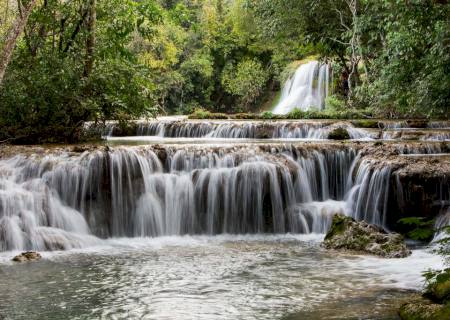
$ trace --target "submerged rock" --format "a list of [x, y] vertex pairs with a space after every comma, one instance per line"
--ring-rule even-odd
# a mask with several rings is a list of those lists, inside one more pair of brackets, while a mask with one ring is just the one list
[[347, 129], [346, 129], [342, 127], [338, 127], [330, 132], [328, 136], [328, 139], [335, 140], [346, 140], [350, 139], [350, 135]]
[[41, 255], [37, 252], [33, 251], [27, 251], [29, 252], [24, 252], [19, 255], [15, 256], [12, 260], [15, 262], [27, 262], [36, 261], [41, 259]]
[[323, 246], [328, 249], [344, 250], [375, 255], [387, 258], [401, 258], [409, 256], [411, 252], [406, 246], [401, 235], [394, 233], [387, 233], [382, 229], [374, 225], [369, 224], [363, 221], [357, 223], [353, 218], [342, 215], [335, 215], [332, 221], [332, 225], [325, 238]]

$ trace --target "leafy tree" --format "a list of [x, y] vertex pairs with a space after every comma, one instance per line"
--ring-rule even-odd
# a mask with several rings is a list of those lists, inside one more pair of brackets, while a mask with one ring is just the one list
[[[267, 81], [268, 75], [259, 61], [252, 59], [244, 60], [238, 63], [235, 68], [232, 64], [226, 65], [222, 74], [222, 83], [226, 91], [231, 94], [239, 97], [239, 101], [241, 106], [244, 110], [248, 110], [248, 107], [261, 95]], [[235, 110], [239, 112], [243, 110]]]

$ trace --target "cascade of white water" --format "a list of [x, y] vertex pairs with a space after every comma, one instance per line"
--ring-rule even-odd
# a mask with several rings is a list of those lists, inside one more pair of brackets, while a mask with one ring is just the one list
[[448, 208], [442, 210], [442, 212], [438, 217], [434, 225], [434, 228], [436, 231], [432, 241], [437, 242], [445, 238], [449, 237], [448, 231], [446, 230], [450, 225], [450, 207], [446, 207]]
[[370, 223], [382, 226], [386, 226], [386, 215], [391, 173], [391, 169], [389, 166], [377, 167], [373, 161], [363, 160], [363, 161], [354, 163], [354, 167], [350, 172], [351, 175], [357, 177], [349, 185], [353, 185], [346, 196], [346, 200], [351, 208], [351, 215], [358, 220], [364, 220]]
[[329, 66], [326, 64], [321, 64], [317, 61], [311, 61], [311, 62], [301, 65], [296, 71], [292, 78], [288, 79], [282, 90], [280, 101], [274, 109], [274, 114], [287, 114], [295, 108], [298, 108], [302, 110], [308, 110], [312, 107], [323, 109], [325, 104], [325, 100], [329, 91]]
[[[176, 138], [215, 138], [238, 139], [259, 139], [263, 138], [286, 139], [327, 139], [330, 132], [339, 127], [345, 128], [348, 132], [351, 139], [376, 139], [379, 132], [356, 128], [350, 123], [341, 122], [332, 124], [334, 123], [328, 121], [318, 122], [301, 122], [279, 121], [274, 122], [254, 121], [242, 121], [208, 122], [168, 121], [163, 122], [155, 121], [138, 123], [136, 135], [141, 136], [154, 136]], [[110, 128], [107, 130], [109, 135], [114, 131]]]
[[0, 251], [32, 249], [42, 250], [65, 249], [87, 245], [96, 241], [96, 237], [136, 237], [191, 234], [316, 232], [323, 233], [329, 226], [333, 214], [339, 212], [383, 226], [385, 225], [387, 210], [386, 206], [391, 174], [389, 167], [381, 168], [375, 162], [361, 159], [357, 151], [347, 147], [316, 147], [308, 148], [277, 144], [266, 146], [248, 145], [224, 147], [177, 146], [155, 147], [120, 147], [105, 151], [92, 151], [77, 155], [71, 155], [16, 157], [0, 161]]

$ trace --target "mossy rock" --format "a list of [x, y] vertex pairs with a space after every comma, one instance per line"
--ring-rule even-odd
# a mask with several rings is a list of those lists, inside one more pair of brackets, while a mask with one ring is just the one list
[[400, 307], [398, 314], [402, 320], [446, 320], [450, 319], [450, 304], [445, 305], [437, 304], [432, 303], [424, 301], [413, 301], [415, 302], [406, 303]]
[[210, 117], [209, 119], [225, 120], [230, 118], [229, 117], [227, 114], [221, 113], [210, 113]]
[[347, 129], [340, 127], [338, 127], [330, 132], [328, 136], [328, 139], [335, 140], [346, 140], [350, 139], [350, 136], [348, 131], [347, 130]]
[[325, 237], [325, 241], [331, 239], [336, 236], [339, 235], [343, 234], [346, 229], [350, 223], [354, 221], [352, 218], [343, 215], [336, 214], [333, 218], [331, 227]]
[[423, 295], [435, 301], [441, 303], [446, 303], [450, 302], [450, 269], [446, 269], [445, 271], [437, 275], [434, 281], [428, 286], [427, 290]]
[[387, 233], [382, 229], [374, 225], [369, 224], [363, 221], [357, 222], [353, 218], [342, 215], [334, 215], [331, 227], [326, 235], [322, 246], [328, 249], [341, 250], [365, 254], [369, 254], [389, 258], [404, 258], [412, 253], [406, 246], [403, 238], [400, 234], [392, 233]]
[[258, 119], [259, 117], [258, 115], [251, 113], [236, 113], [238, 114], [231, 115], [230, 118], [240, 120], [251, 120]]
[[380, 125], [378, 121], [376, 120], [365, 119], [363, 120], [354, 120], [350, 122], [356, 127], [359, 128], [380, 128]]

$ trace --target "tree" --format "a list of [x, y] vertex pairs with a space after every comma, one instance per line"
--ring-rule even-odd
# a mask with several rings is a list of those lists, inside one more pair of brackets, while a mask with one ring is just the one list
[[[5, 44], [4, 44], [2, 52], [0, 55], [0, 88], [2, 85], [4, 76], [7, 68], [11, 60], [13, 53], [17, 40], [22, 33], [27, 23], [29, 17], [37, 1], [38, 0], [30, 0], [28, 4], [24, 8], [20, 10], [21, 13], [17, 17], [9, 33], [6, 38]], [[22, 6], [21, 1], [18, 1], [18, 7]]]
[[239, 105], [235, 107], [235, 111], [249, 111], [248, 109], [262, 93], [268, 79], [268, 74], [264, 69], [261, 63], [254, 59], [247, 59], [238, 63], [236, 67], [230, 64], [224, 70], [222, 74], [222, 83], [226, 91], [231, 94], [239, 97]]

